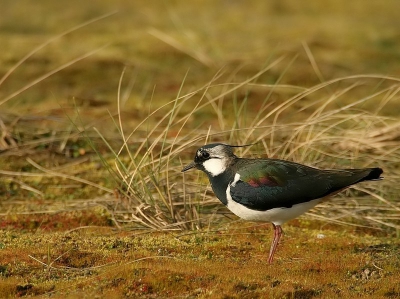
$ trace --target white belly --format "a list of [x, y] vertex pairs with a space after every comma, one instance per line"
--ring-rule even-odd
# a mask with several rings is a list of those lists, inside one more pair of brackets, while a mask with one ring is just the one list
[[243, 219], [251, 221], [270, 222], [274, 223], [276, 225], [280, 225], [303, 214], [309, 210], [322, 201], [321, 199], [317, 199], [307, 202], [294, 205], [289, 208], [276, 208], [264, 211], [260, 211], [252, 210], [238, 203], [233, 200], [230, 194], [230, 186], [226, 190], [227, 198], [227, 208], [236, 215]]

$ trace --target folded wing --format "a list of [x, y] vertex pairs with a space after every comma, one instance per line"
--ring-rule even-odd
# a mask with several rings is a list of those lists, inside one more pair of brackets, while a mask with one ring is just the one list
[[380, 168], [338, 170], [322, 170], [291, 162], [279, 160], [248, 160], [244, 161], [239, 161], [236, 172], [240, 175], [240, 180], [231, 185], [230, 194], [233, 200], [249, 208], [262, 211], [274, 208], [285, 207], [290, 207], [296, 204], [324, 197], [341, 190], [353, 184], [366, 180], [379, 179], [382, 172]]

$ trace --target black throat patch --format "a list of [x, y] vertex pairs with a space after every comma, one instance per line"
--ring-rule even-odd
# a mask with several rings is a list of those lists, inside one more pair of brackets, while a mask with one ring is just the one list
[[228, 187], [229, 184], [233, 181], [234, 177], [234, 173], [231, 171], [227, 170], [219, 175], [214, 177], [208, 174], [208, 175], [213, 191], [219, 200], [225, 205], [227, 205], [227, 200], [226, 191]]

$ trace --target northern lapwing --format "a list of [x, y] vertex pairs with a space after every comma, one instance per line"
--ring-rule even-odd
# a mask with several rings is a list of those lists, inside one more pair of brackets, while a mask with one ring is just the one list
[[330, 196], [339, 192], [354, 184], [364, 181], [381, 179], [382, 168], [323, 170], [284, 160], [272, 159], [250, 159], [237, 157], [233, 152], [234, 146], [218, 143], [206, 145], [198, 149], [194, 157], [194, 161], [182, 169], [182, 173], [195, 167], [207, 174], [213, 190], [218, 199], [232, 212], [243, 219], [251, 221], [271, 222], [274, 229], [274, 236], [269, 253], [268, 262], [272, 263], [275, 252], [282, 233], [282, 224], [303, 214]]

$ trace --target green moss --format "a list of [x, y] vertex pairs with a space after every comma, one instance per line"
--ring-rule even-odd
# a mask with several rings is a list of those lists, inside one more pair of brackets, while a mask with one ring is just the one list
[[[3, 280], [2, 297], [9, 297], [25, 290], [27, 295], [51, 293], [55, 296], [76, 296], [83, 291], [87, 294], [131, 296], [186, 296], [193, 295], [206, 297], [263, 298], [266, 294], [277, 297], [300, 296], [334, 296], [339, 294], [344, 297], [358, 295], [394, 294], [398, 291], [397, 278], [399, 274], [399, 242], [379, 247], [375, 245], [383, 241], [381, 237], [366, 237], [348, 232], [346, 238], [334, 230], [325, 230], [325, 239], [317, 239], [317, 231], [286, 226], [285, 235], [278, 252], [276, 261], [272, 266], [266, 263], [270, 237], [260, 240], [260, 236], [266, 233], [264, 227], [237, 224], [229, 227], [237, 233], [232, 235], [230, 231], [221, 230], [217, 238], [210, 232], [198, 232], [199, 236], [182, 237], [169, 233], [152, 233], [127, 235], [123, 233], [109, 235], [110, 231], [82, 230], [67, 234], [54, 232], [37, 234], [1, 231], [0, 236], [6, 246], [2, 251]], [[258, 245], [267, 242], [264, 247]], [[19, 261], [14, 263], [16, 255]]]

